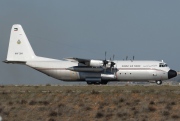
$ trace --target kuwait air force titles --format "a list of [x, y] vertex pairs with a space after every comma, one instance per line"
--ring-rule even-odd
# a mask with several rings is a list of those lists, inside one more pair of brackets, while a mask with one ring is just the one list
[[[81, 58], [66, 58], [66, 60], [59, 60], [48, 58], [37, 56], [35, 54], [21, 25], [17, 24], [12, 26], [8, 50], [7, 59], [3, 62], [7, 63], [11, 63], [22, 64], [26, 65], [47, 75], [60, 80], [67, 81], [85, 81], [89, 84], [106, 84], [110, 81], [153, 81], [158, 84], [162, 84], [162, 81], [172, 78], [177, 76], [177, 72], [169, 68], [165, 62], [161, 61], [137, 61], [133, 60], [117, 61], [106, 60], [106, 58], [104, 60], [83, 59]], [[105, 52], [105, 57], [107, 56]]]

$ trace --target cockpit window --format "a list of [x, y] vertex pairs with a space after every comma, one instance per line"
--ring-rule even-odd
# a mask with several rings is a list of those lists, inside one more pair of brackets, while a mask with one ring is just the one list
[[164, 63], [159, 63], [159, 67], [167, 67], [168, 65]]

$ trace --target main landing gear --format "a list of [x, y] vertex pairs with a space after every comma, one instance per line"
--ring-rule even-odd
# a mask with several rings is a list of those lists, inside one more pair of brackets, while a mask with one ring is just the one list
[[161, 80], [157, 80], [156, 83], [157, 85], [161, 85], [162, 83], [162, 81]]
[[88, 81], [87, 84], [90, 85], [94, 84], [95, 85], [99, 85], [102, 84], [100, 85], [105, 85], [109, 82], [108, 81], [96, 82], [92, 82]]

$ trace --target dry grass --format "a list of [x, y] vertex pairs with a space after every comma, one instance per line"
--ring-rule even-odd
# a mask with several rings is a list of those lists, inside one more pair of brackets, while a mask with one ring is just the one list
[[31, 121], [37, 121], [41, 120], [46, 121], [55, 121], [64, 120], [75, 121], [98, 120], [102, 121], [115, 120], [138, 120], [142, 121], [155, 120], [180, 120], [179, 112], [180, 106], [180, 88], [177, 86], [151, 86], [147, 87], [141, 86], [53, 86], [49, 85], [43, 86], [27, 86], [29, 87], [21, 86], [17, 87], [13, 86], [0, 86], [0, 115], [3, 119], [3, 121], [12, 121], [16, 120]]

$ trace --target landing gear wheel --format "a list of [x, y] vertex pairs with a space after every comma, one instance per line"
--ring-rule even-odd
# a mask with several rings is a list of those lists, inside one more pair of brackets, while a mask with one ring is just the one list
[[101, 82], [94, 82], [94, 85], [100, 85]]
[[90, 82], [87, 82], [88, 85], [92, 85], [94, 83]]
[[157, 85], [161, 85], [162, 83], [162, 81], [161, 80], [157, 80], [156, 83]]

